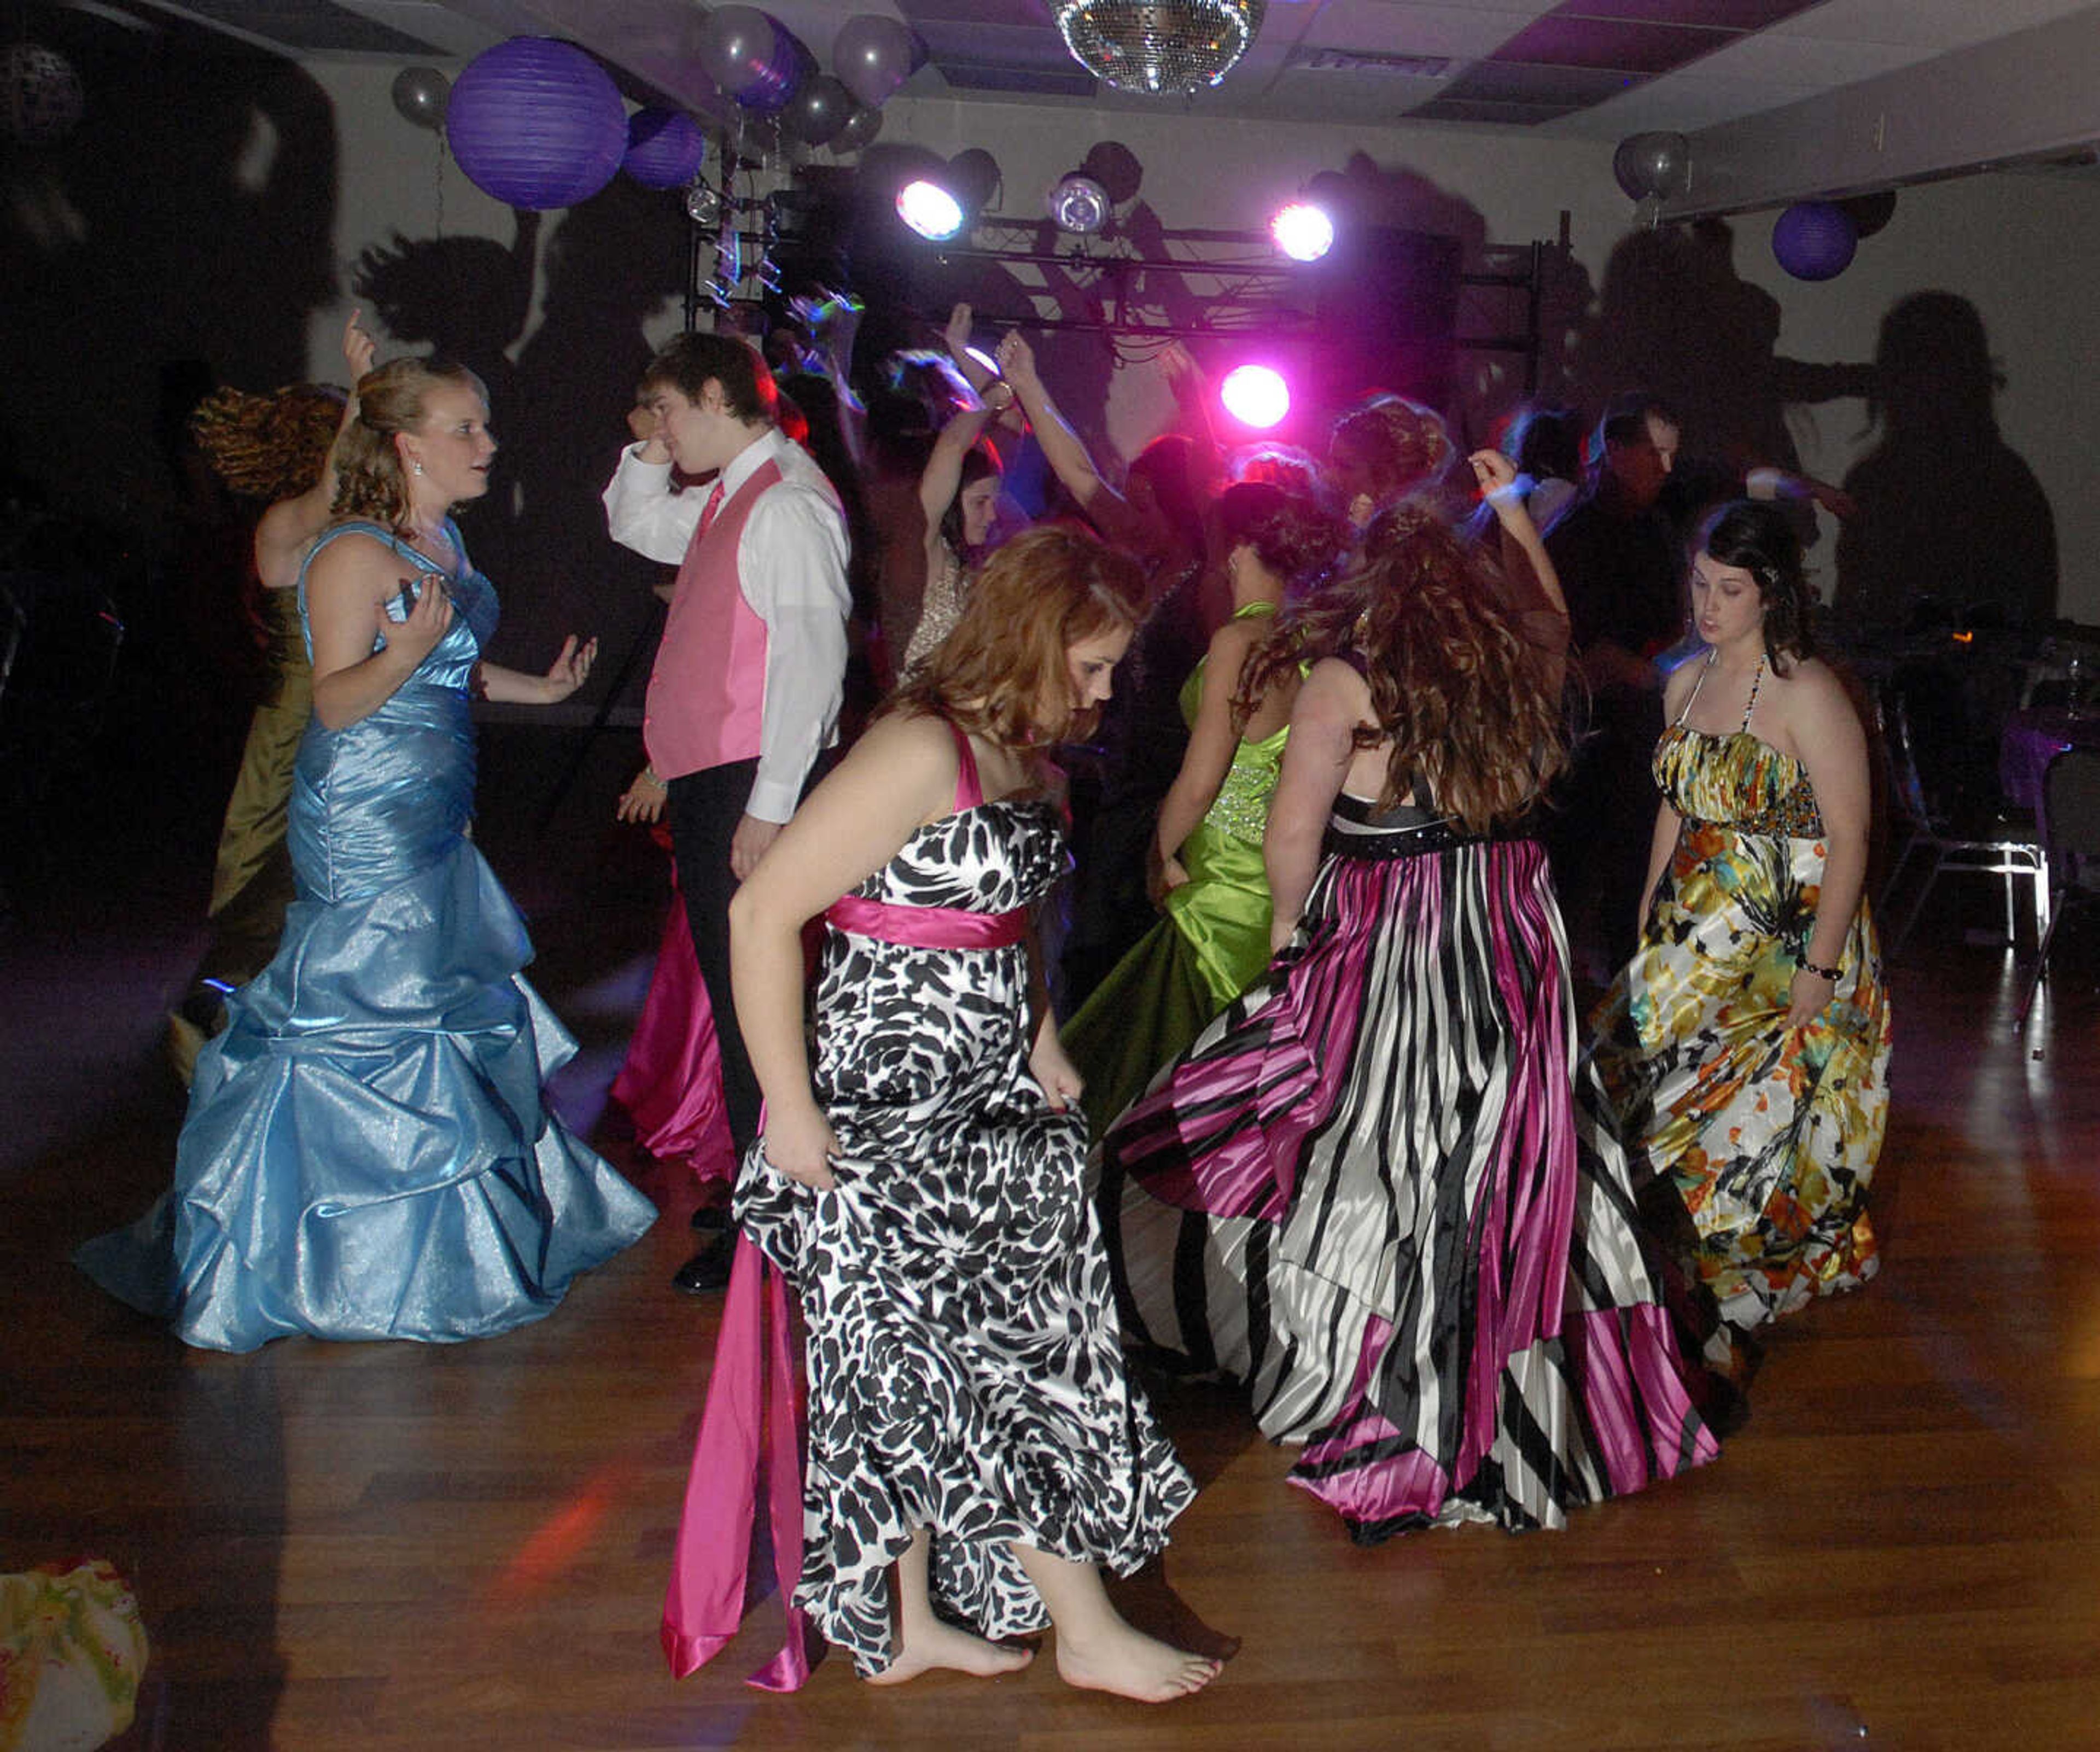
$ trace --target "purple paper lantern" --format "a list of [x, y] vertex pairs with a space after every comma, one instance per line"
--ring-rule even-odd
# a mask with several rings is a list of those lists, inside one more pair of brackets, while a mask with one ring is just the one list
[[1781, 213], [1772, 230], [1772, 249], [1776, 261], [1790, 276], [1806, 281], [1823, 281], [1836, 277], [1849, 266], [1857, 249], [1858, 235], [1852, 218], [1838, 204], [1812, 200], [1792, 205]]
[[633, 180], [646, 188], [663, 191], [682, 187], [690, 182], [704, 160], [705, 139], [697, 125], [684, 113], [652, 107], [638, 109], [628, 122], [628, 145], [622, 167]]
[[516, 208], [545, 211], [572, 205], [602, 191], [620, 167], [629, 142], [624, 107], [610, 77], [593, 58], [571, 44], [549, 38], [520, 36], [488, 49], [470, 62], [452, 85], [447, 112], [447, 134], [453, 155], [466, 177], [490, 196]]

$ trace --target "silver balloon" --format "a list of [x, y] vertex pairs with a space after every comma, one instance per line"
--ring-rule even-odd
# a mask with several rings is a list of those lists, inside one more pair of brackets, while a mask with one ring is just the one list
[[725, 93], [734, 96], [770, 68], [777, 47], [778, 34], [774, 20], [759, 8], [742, 5], [718, 7], [704, 18], [695, 46], [697, 56], [708, 75]]
[[851, 18], [840, 28], [834, 43], [833, 64], [836, 74], [855, 98], [871, 108], [879, 108], [924, 60], [917, 38], [907, 25], [897, 19], [876, 15], [859, 15]]
[[835, 152], [856, 152], [872, 143], [880, 134], [883, 123], [883, 113], [879, 108], [856, 104], [843, 128], [832, 143]]
[[1628, 136], [1616, 149], [1612, 162], [1614, 178], [1629, 198], [1638, 201], [1651, 196], [1668, 199], [1683, 193], [1689, 186], [1689, 153], [1688, 139], [1681, 132], [1653, 131]]
[[830, 75], [818, 74], [805, 80], [780, 114], [781, 126], [792, 137], [812, 147], [824, 145], [839, 137], [848, 125], [855, 110], [854, 100], [842, 83]]
[[1105, 188], [1092, 178], [1075, 173], [1065, 176], [1048, 191], [1046, 199], [1047, 214], [1061, 232], [1080, 236], [1090, 235], [1101, 230], [1114, 210]]
[[416, 126], [436, 131], [444, 125], [450, 86], [448, 78], [437, 68], [416, 65], [404, 68], [396, 75], [391, 87], [391, 100], [398, 113], [405, 120]]

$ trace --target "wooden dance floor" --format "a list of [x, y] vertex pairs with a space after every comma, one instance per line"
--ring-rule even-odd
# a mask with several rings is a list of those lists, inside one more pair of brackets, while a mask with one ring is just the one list
[[[201, 885], [188, 867], [42, 902], [0, 947], [8, 1135], [0, 1138], [0, 1309], [8, 1353], [0, 1403], [0, 1571], [87, 1555], [112, 1558], [135, 1582], [154, 1644], [138, 1725], [117, 1745], [130, 1752], [541, 1752], [541, 1749], [1229, 1747], [1945, 1749], [2100, 1746], [2100, 1017], [2089, 940], [2074, 943], [2023, 1039], [2008, 1025], [2018, 983], [2003, 951], [1964, 945], [1959, 889], [1935, 902], [1896, 979], [1895, 1108], [1875, 1194], [1886, 1264], [1868, 1289], [1792, 1319], [1772, 1341], [1746, 1427], [1705, 1471], [1524, 1537], [1468, 1527], [1354, 1549], [1330, 1513], [1283, 1483], [1289, 1456], [1260, 1441], [1231, 1393], [1182, 1386], [1157, 1398], [1203, 1489], [1162, 1564], [1122, 1591], [1137, 1622], [1232, 1654], [1218, 1682], [1195, 1700], [1155, 1709], [1065, 1689], [1048, 1660], [998, 1683], [934, 1675], [892, 1692], [864, 1687], [833, 1657], [792, 1697], [748, 1688], [780, 1623], [776, 1600], [756, 1605], [745, 1636], [692, 1679], [673, 1681], [657, 1644], [664, 1584], [719, 1312], [667, 1287], [690, 1245], [690, 1186], [639, 1163], [609, 1122], [596, 1136], [666, 1207], [656, 1229], [534, 1327], [461, 1347], [280, 1342], [245, 1358], [192, 1352], [103, 1296], [67, 1264], [73, 1243], [141, 1210], [166, 1181], [181, 1103], [158, 1054], [159, 1015], [196, 955]], [[663, 873], [642, 836], [597, 825], [620, 780], [591, 772], [592, 819], [567, 806], [550, 832], [499, 745], [484, 777], [483, 845], [532, 918], [542, 987], [585, 1045], [560, 1092], [572, 1118], [596, 1123], [661, 917]]]

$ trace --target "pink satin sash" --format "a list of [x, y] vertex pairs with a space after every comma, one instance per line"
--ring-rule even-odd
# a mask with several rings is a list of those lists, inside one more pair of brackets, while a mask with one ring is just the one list
[[788, 1622], [780, 1649], [746, 1683], [774, 1692], [798, 1689], [809, 1676], [810, 1629], [805, 1614], [792, 1604], [803, 1556], [799, 1374], [786, 1286], [779, 1273], [748, 1238], [739, 1238], [675, 1549], [661, 1628], [662, 1645], [674, 1676], [682, 1678], [710, 1660], [735, 1636], [742, 1619], [762, 1459], [765, 1476], [775, 1583]]
[[823, 915], [827, 922], [838, 929], [902, 946], [938, 949], [989, 949], [1015, 946], [1026, 940], [1030, 917], [1026, 908], [995, 915], [961, 909], [924, 907], [880, 901], [847, 894], [833, 903]]

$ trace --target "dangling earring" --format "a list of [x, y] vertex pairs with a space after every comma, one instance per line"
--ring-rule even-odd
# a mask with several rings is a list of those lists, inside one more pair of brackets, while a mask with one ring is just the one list
[[412, 473], [417, 477], [421, 477], [425, 473], [424, 464], [419, 460], [416, 460], [412, 466]]

